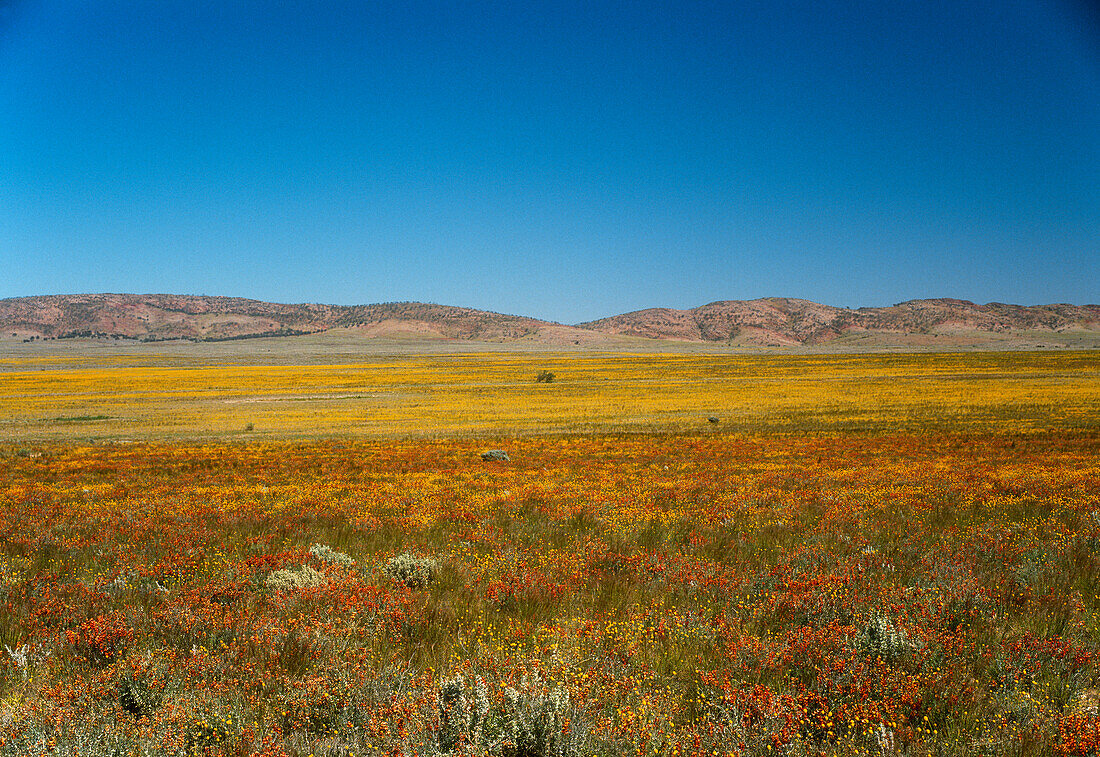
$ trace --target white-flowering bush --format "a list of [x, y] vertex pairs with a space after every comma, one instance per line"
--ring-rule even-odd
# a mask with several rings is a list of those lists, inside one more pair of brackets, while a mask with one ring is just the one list
[[52, 726], [32, 722], [24, 724], [12, 737], [0, 742], [0, 757], [36, 757], [48, 755], [52, 757], [94, 757], [136, 754], [149, 755], [157, 753], [147, 748], [139, 752], [135, 750], [135, 740], [122, 729], [106, 729], [98, 725], [83, 724], [78, 721]]
[[896, 754], [895, 745], [895, 738], [894, 731], [886, 727], [885, 723], [879, 723], [873, 732], [874, 739], [880, 754], [884, 757]]
[[8, 654], [20, 671], [24, 680], [27, 678], [28, 654], [28, 646], [25, 644], [13, 650], [9, 645], [4, 645]]
[[265, 583], [268, 588], [279, 591], [289, 591], [318, 586], [324, 583], [324, 575], [306, 564], [297, 570], [287, 569], [275, 571], [268, 576]]
[[459, 675], [453, 679], [446, 681], [441, 685], [437, 700], [439, 727], [436, 740], [439, 751], [449, 753], [460, 745], [479, 747], [483, 746], [485, 721], [489, 708], [489, 701], [484, 682], [479, 676], [468, 686], [463, 676]]
[[117, 599], [129, 586], [129, 585], [126, 575], [120, 575], [105, 585], [104, 590], [112, 597]]
[[524, 681], [520, 691], [510, 687], [504, 691], [504, 701], [501, 707], [492, 709], [484, 681], [479, 677], [469, 681], [460, 675], [441, 684], [437, 699], [438, 728], [433, 745], [436, 754], [473, 753], [495, 757], [582, 757], [591, 751], [587, 748], [588, 734], [586, 729], [574, 727], [565, 729], [566, 720], [576, 724], [580, 720], [572, 709], [568, 692], [564, 688], [544, 689], [540, 681]]
[[415, 556], [409, 553], [403, 553], [388, 560], [383, 567], [383, 573], [392, 580], [402, 583], [411, 588], [424, 588], [430, 583], [438, 569], [438, 562], [431, 558]]
[[314, 544], [310, 549], [310, 553], [314, 558], [323, 563], [349, 568], [355, 564], [355, 560], [345, 553], [337, 552], [326, 545], [322, 544]]
[[503, 739], [500, 752], [503, 757], [526, 757], [531, 754], [540, 757], [564, 757], [581, 753], [579, 749], [563, 731], [563, 724], [569, 716], [570, 700], [567, 690], [560, 688], [534, 694], [523, 694], [509, 687], [505, 693], [505, 703], [502, 720]]
[[910, 640], [905, 631], [896, 627], [887, 616], [877, 611], [873, 611], [866, 627], [856, 638], [856, 645], [868, 653], [886, 660], [895, 659], [916, 648], [917, 644]]

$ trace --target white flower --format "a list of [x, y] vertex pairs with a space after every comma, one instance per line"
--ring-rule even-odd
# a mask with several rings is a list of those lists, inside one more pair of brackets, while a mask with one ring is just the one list
[[20, 670], [25, 681], [27, 676], [28, 654], [28, 646], [25, 644], [13, 650], [10, 646], [5, 645], [5, 649]]

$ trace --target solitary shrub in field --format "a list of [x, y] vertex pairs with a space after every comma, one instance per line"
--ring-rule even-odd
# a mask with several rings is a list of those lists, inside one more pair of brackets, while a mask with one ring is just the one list
[[536, 383], [552, 383], [555, 379], [555, 374], [547, 370], [542, 370], [538, 372], [536, 379]]
[[569, 718], [570, 700], [568, 693], [563, 687], [542, 693], [522, 693], [509, 687], [505, 693], [505, 702], [502, 714], [503, 737], [501, 753], [504, 757], [564, 757], [583, 753], [579, 743], [573, 743], [577, 734], [565, 732], [564, 725]]
[[446, 681], [441, 685], [437, 700], [439, 723], [437, 738], [438, 749], [447, 754], [460, 745], [482, 747], [484, 740], [483, 730], [489, 707], [489, 701], [484, 681], [479, 677], [468, 686], [463, 676], [459, 675], [453, 679]]
[[438, 753], [449, 754], [460, 748], [465, 753], [475, 753], [500, 757], [580, 757], [587, 754], [587, 729], [571, 726], [577, 713], [573, 711], [568, 693], [564, 688], [544, 689], [538, 680], [532, 682], [525, 679], [522, 692], [508, 686], [504, 693], [504, 701], [500, 707], [491, 708], [485, 684], [481, 676], [468, 682], [460, 675], [441, 684], [437, 699], [439, 725], [435, 740]]
[[144, 678], [137, 676], [128, 676], [120, 679], [114, 688], [119, 704], [123, 710], [136, 717], [149, 717], [160, 707], [163, 699], [162, 692], [151, 686]]
[[300, 569], [296, 570], [287, 569], [275, 571], [268, 576], [265, 583], [268, 588], [279, 591], [289, 591], [318, 586], [324, 582], [324, 575], [307, 565], [303, 565]]
[[383, 573], [392, 580], [402, 583], [411, 588], [424, 588], [431, 582], [438, 568], [438, 562], [432, 558], [415, 556], [409, 553], [403, 553], [388, 560], [383, 567]]
[[11, 659], [21, 672], [24, 680], [27, 678], [28, 654], [28, 646], [25, 644], [13, 650], [11, 647], [5, 644], [5, 648]]
[[866, 627], [856, 638], [856, 645], [868, 653], [886, 660], [895, 659], [916, 648], [916, 644], [910, 640], [905, 631], [896, 627], [887, 616], [874, 610]]
[[117, 599], [129, 587], [129, 583], [125, 575], [120, 575], [106, 584], [102, 589], [112, 597]]
[[310, 549], [310, 553], [314, 558], [323, 563], [342, 566], [340, 567], [350, 567], [355, 564], [355, 560], [345, 553], [336, 552], [326, 545], [322, 544], [314, 544]]

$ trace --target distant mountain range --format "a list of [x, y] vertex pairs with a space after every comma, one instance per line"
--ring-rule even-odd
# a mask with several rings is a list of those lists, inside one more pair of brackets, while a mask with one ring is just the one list
[[1071, 334], [1100, 338], [1100, 305], [1055, 305], [1025, 306], [996, 303], [981, 305], [958, 299], [913, 300], [887, 307], [847, 309], [791, 298], [767, 298], [745, 301], [721, 301], [686, 310], [652, 308], [573, 325], [564, 325], [531, 318], [449, 306], [413, 302], [349, 306], [271, 303], [241, 298], [158, 294], [86, 294], [25, 297], [0, 300], [0, 338], [24, 340], [90, 338], [152, 341], [173, 340], [213, 341], [308, 334], [339, 329], [366, 337], [418, 337], [431, 339], [597, 345], [622, 341], [661, 340], [753, 346], [827, 345], [831, 343], [868, 341], [876, 345], [959, 344]]

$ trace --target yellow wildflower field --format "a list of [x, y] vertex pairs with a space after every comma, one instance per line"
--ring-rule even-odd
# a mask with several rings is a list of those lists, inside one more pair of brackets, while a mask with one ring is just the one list
[[[0, 439], [45, 441], [96, 438], [186, 438], [245, 435], [273, 438], [325, 437], [476, 436], [712, 430], [782, 433], [925, 431], [1010, 432], [1090, 428], [1100, 425], [1100, 355], [1088, 351], [825, 355], [505, 352], [366, 356], [359, 362], [324, 365], [185, 365], [153, 354], [102, 356], [86, 367], [47, 356], [0, 360]], [[555, 373], [554, 382], [535, 382], [542, 369]]]

